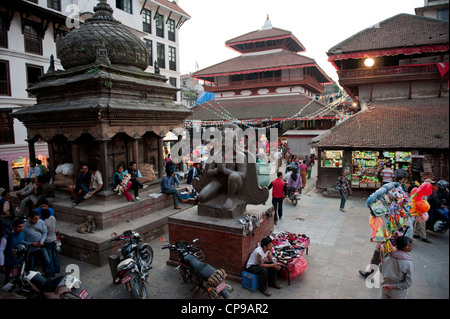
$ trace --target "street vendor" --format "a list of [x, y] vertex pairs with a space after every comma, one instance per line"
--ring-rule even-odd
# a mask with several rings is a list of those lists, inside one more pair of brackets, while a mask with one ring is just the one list
[[261, 244], [256, 248], [253, 251], [250, 256], [246, 266], [246, 271], [260, 276], [259, 279], [259, 288], [262, 293], [266, 296], [271, 296], [271, 294], [268, 290], [268, 286], [279, 289], [282, 287], [276, 283], [276, 271], [280, 270], [281, 266], [275, 263], [272, 254], [272, 249], [273, 247], [272, 240], [270, 237], [266, 237], [261, 240]]

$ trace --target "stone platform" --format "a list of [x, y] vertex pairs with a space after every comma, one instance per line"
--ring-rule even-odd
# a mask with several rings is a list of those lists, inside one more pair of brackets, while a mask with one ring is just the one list
[[[147, 188], [139, 191], [140, 202], [127, 202], [123, 195], [119, 197], [116, 192], [107, 190], [99, 193], [75, 207], [72, 207], [69, 193], [64, 191], [56, 191], [55, 202], [50, 206], [54, 209], [57, 222], [57, 228], [63, 236], [61, 254], [79, 260], [99, 266], [107, 264], [109, 255], [116, 253], [123, 243], [117, 242], [113, 244], [109, 242], [112, 233], [122, 234], [126, 230], [133, 230], [139, 232], [144, 241], [148, 241], [167, 232], [167, 221], [169, 216], [180, 211], [173, 208], [173, 200], [171, 195], [161, 194], [159, 183], [155, 183]], [[85, 222], [88, 215], [93, 216], [97, 227], [95, 233], [83, 234], [77, 232], [78, 225]], [[13, 207], [18, 207], [19, 203], [14, 191], [12, 198]], [[186, 209], [193, 206], [188, 204], [181, 204], [182, 208]], [[179, 191], [185, 190], [182, 186]]]
[[[262, 224], [247, 235], [243, 234], [243, 225], [239, 222], [239, 218], [229, 219], [220, 218], [205, 216], [200, 216], [197, 211], [197, 207], [193, 207], [173, 215], [168, 218], [168, 225], [170, 241], [172, 243], [179, 241], [186, 241], [190, 243], [194, 239], [198, 237], [199, 241], [198, 245], [205, 255], [205, 261], [215, 267], [225, 269], [231, 280], [240, 281], [241, 272], [245, 269], [248, 258], [261, 239], [271, 234], [274, 229], [274, 217], [266, 218]], [[258, 215], [262, 213], [269, 213], [273, 216], [273, 207], [260, 205], [247, 205], [247, 210], [240, 216], [251, 215]], [[166, 262], [170, 265], [176, 265], [178, 260], [177, 252], [170, 251], [170, 259]]]

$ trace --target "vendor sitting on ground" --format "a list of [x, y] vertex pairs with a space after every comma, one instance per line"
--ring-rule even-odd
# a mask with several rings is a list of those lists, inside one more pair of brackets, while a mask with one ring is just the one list
[[261, 244], [252, 252], [247, 263], [246, 267], [246, 271], [260, 276], [259, 279], [259, 287], [261, 292], [266, 296], [270, 296], [271, 294], [268, 290], [268, 286], [273, 287], [278, 289], [282, 288], [276, 282], [276, 271], [281, 269], [280, 265], [276, 264], [273, 258], [272, 253], [272, 248], [273, 246], [271, 237], [266, 237], [261, 240]]

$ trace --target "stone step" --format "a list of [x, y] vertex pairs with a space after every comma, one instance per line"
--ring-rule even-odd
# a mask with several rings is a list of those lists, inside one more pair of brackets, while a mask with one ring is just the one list
[[[139, 232], [144, 241], [147, 242], [156, 237], [168, 232], [167, 220], [171, 215], [181, 212], [171, 206], [133, 219], [115, 223], [115, 224], [105, 229], [98, 229], [93, 233], [82, 234], [77, 231], [78, 225], [64, 221], [57, 220], [57, 227], [63, 236], [61, 254], [79, 260], [99, 266], [107, 264], [109, 255], [118, 254], [117, 250], [123, 246], [122, 242], [109, 243], [112, 233], [122, 234], [126, 230], [133, 230]], [[190, 208], [194, 206], [189, 204], [181, 204], [182, 210]]]

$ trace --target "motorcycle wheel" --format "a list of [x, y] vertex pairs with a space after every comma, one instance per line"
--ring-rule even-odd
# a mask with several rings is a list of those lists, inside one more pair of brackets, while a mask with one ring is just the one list
[[141, 257], [144, 263], [144, 266], [148, 268], [151, 264], [153, 259], [153, 251], [150, 245], [149, 245], [145, 243], [141, 245], [140, 244], [139, 251], [140, 257]]
[[132, 276], [131, 283], [131, 290], [130, 292], [134, 299], [147, 299], [148, 295], [147, 296], [147, 291], [144, 283], [140, 279], [137, 275], [133, 274]]
[[294, 199], [291, 199], [292, 205], [295, 206], [297, 205], [298, 201], [296, 198], [292, 198]]

